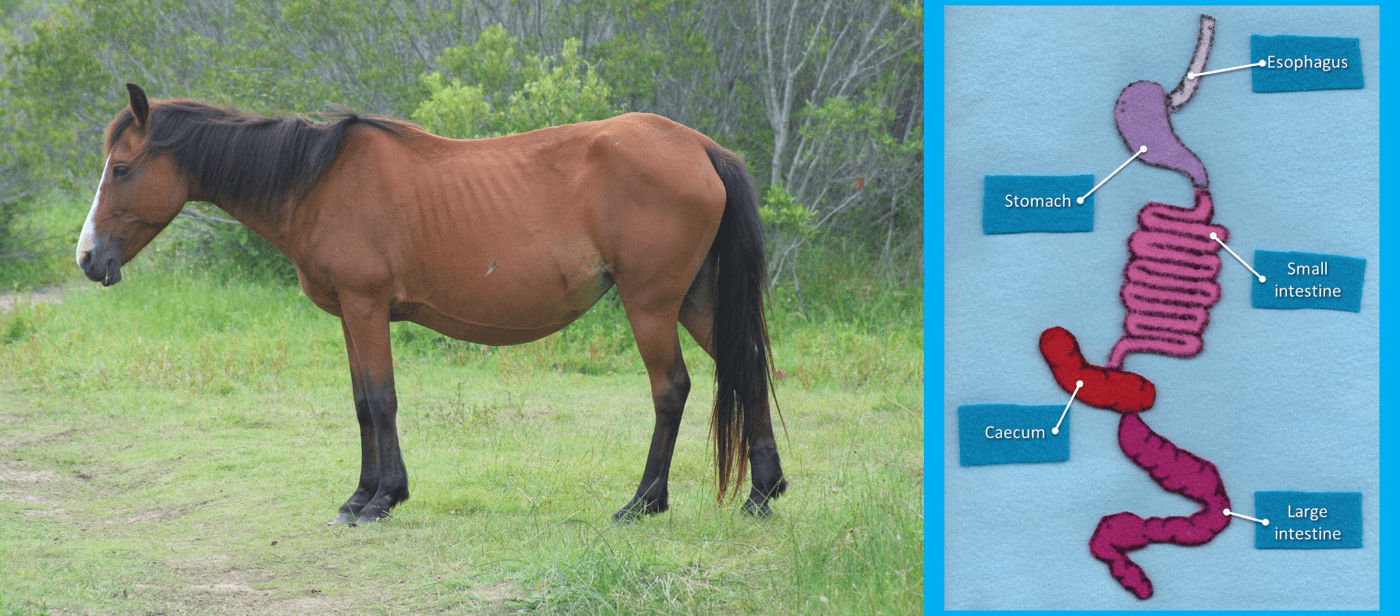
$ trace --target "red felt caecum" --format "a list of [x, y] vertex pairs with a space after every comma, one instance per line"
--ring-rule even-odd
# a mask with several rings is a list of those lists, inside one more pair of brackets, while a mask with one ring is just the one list
[[1039, 343], [1040, 350], [1058, 385], [1068, 393], [1074, 393], [1078, 381], [1083, 381], [1083, 387], [1079, 388], [1076, 399], [1092, 407], [1124, 413], [1137, 413], [1151, 408], [1155, 402], [1155, 386], [1145, 378], [1135, 373], [1100, 367], [1086, 361], [1074, 336], [1063, 327], [1053, 327], [1042, 332]]

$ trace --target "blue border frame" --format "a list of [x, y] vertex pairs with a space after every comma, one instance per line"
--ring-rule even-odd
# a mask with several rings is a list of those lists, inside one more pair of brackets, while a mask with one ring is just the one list
[[[925, 115], [924, 151], [925, 161], [924, 271], [925, 423], [924, 465], [925, 471], [924, 532], [925, 613], [944, 610], [944, 489], [945, 481], [943, 447], [945, 437], [942, 418], [944, 390], [944, 192], [944, 59], [945, 5], [936, 5], [936, 15], [931, 19], [926, 5], [924, 25]], [[934, 425], [935, 440], [930, 440], [929, 424]], [[927, 119], [930, 115], [938, 120], [930, 124]], [[937, 411], [930, 422], [931, 408]], [[936, 486], [937, 491], [930, 491], [930, 485]]]
[[[1381, 378], [1380, 389], [1380, 410], [1390, 406], [1395, 394], [1384, 385], [1394, 379], [1396, 371], [1386, 361], [1390, 350], [1394, 348], [1395, 331], [1386, 329], [1386, 306], [1382, 300], [1379, 304], [1380, 335], [1379, 370]], [[1387, 110], [1394, 106], [1385, 96], [1377, 78], [1377, 83], [1380, 112], [1380, 150], [1382, 154], [1379, 163], [1382, 179], [1395, 170], [1396, 165], [1388, 161], [1384, 154], [1387, 142], [1392, 142], [1393, 124], [1387, 124], [1384, 120]], [[1392, 464], [1384, 453], [1386, 443], [1394, 428], [1384, 420], [1384, 413], [1380, 413], [1380, 439], [1378, 493], [1374, 497], [1381, 511], [1381, 506], [1388, 466]], [[1392, 232], [1393, 218], [1386, 215], [1383, 205], [1379, 210], [1380, 240], [1377, 256], [1384, 255], [1388, 246], [1396, 236]], [[1378, 30], [1383, 49], [1379, 50], [1383, 63], [1387, 35], [1390, 28], [1384, 7], [1378, 7]], [[1384, 551], [1378, 554], [1381, 591], [1380, 608], [1385, 609], [1385, 589], [1391, 581], [1386, 569]], [[1381, 204], [1385, 202], [1385, 183], [1381, 182], [1379, 189]], [[1378, 283], [1375, 290], [1379, 301], [1383, 296], [1383, 285]], [[1376, 268], [1378, 282], [1382, 259], [1378, 258]], [[1374, 539], [1379, 542], [1381, 537]]]
[[[1062, 2], [963, 2], [925, 6], [925, 111], [937, 119], [929, 130], [927, 121], [924, 140], [925, 165], [924, 294], [925, 335], [925, 548], [925, 613], [947, 612], [944, 601], [944, 451], [945, 433], [942, 419], [944, 384], [944, 226], [943, 222], [944, 132], [944, 79], [945, 8], [949, 6], [1007, 5], [1067, 5]], [[1394, 427], [1384, 420], [1383, 410], [1392, 406], [1396, 394], [1384, 384], [1397, 377], [1397, 372], [1387, 361], [1398, 337], [1395, 331], [1386, 327], [1385, 303], [1380, 302], [1380, 385], [1380, 455], [1377, 506], [1381, 507], [1387, 471], [1393, 463], [1384, 453]], [[1322, 2], [1276, 2], [1272, 5], [1345, 6], [1378, 6], [1381, 64], [1392, 25], [1383, 6], [1374, 3]], [[1385, 214], [1386, 189], [1383, 181], [1380, 187], [1380, 256], [1395, 241], [1394, 218]], [[1377, 93], [1380, 101], [1380, 150], [1384, 153], [1395, 128], [1383, 118], [1400, 116], [1391, 113], [1396, 106], [1381, 91]], [[1110, 2], [1088, 1], [1078, 5], [1162, 5], [1189, 6], [1199, 4], [1184, 2]], [[1384, 590], [1391, 581], [1381, 550], [1379, 574], [1381, 593], [1379, 611], [1386, 605]], [[1397, 166], [1382, 154], [1379, 166], [1382, 178], [1387, 177]], [[931, 409], [938, 409], [932, 433], [928, 430]], [[1246, 2], [1211, 3], [1220, 6], [1253, 6]], [[1382, 299], [1383, 286], [1378, 284], [1374, 292]], [[1380, 258], [1375, 272], [1380, 280]], [[929, 380], [930, 366], [936, 378]], [[938, 488], [935, 494], [929, 491], [932, 485]], [[1372, 87], [1380, 88], [1380, 78]], [[929, 530], [936, 531], [930, 541]]]

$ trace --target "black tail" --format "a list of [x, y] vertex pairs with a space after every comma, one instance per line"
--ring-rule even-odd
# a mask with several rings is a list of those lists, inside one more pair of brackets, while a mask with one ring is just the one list
[[725, 188], [727, 196], [724, 213], [708, 258], [717, 265], [717, 290], [713, 332], [717, 386], [712, 422], [715, 444], [719, 502], [732, 489], [737, 494], [746, 473], [751, 444], [758, 426], [767, 414], [770, 352], [763, 297], [767, 284], [763, 229], [758, 212], [757, 196], [743, 164], [733, 153], [716, 146], [707, 153]]

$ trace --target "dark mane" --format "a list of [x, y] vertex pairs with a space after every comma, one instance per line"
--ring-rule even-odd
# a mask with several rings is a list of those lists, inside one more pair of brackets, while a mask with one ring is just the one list
[[[171, 153], [179, 170], [195, 181], [204, 200], [257, 213], [271, 214], [290, 199], [299, 200], [315, 186], [324, 172], [337, 157], [347, 128], [361, 123], [400, 135], [411, 128], [410, 124], [392, 119], [360, 115], [347, 111], [335, 113], [331, 122], [317, 123], [300, 116], [266, 117], [190, 100], [152, 101], [150, 109], [149, 151]], [[135, 120], [129, 107], [120, 112], [106, 132], [105, 144], [108, 151]]]

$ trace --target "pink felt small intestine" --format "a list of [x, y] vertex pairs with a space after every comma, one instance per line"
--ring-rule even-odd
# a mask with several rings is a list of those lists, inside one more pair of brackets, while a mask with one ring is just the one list
[[1139, 214], [1139, 227], [1128, 239], [1129, 259], [1119, 297], [1127, 310], [1124, 322], [1124, 335], [1113, 348], [1106, 367], [1121, 368], [1127, 355], [1136, 352], [1150, 352], [1185, 358], [1198, 354], [1203, 348], [1202, 336], [1209, 321], [1208, 310], [1220, 299], [1220, 286], [1216, 280], [1221, 269], [1220, 245], [1209, 236], [1213, 233], [1223, 242], [1228, 240], [1228, 230], [1222, 226], [1210, 224], [1214, 207], [1208, 190], [1196, 190], [1194, 207], [1186, 208], [1150, 202]]

